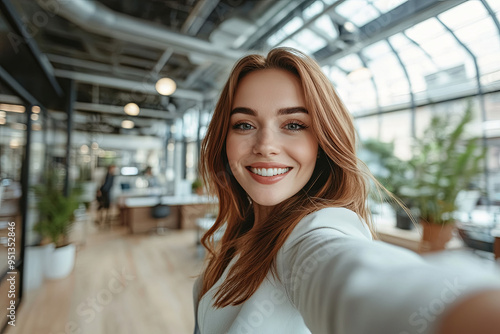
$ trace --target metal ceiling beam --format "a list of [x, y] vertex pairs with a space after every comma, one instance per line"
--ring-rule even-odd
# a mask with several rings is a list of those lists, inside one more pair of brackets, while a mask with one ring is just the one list
[[339, 0], [323, 9], [321, 12], [315, 15], [302, 24], [303, 25], [293, 32], [284, 38], [278, 43], [275, 46], [282, 44], [286, 39], [292, 38], [302, 31], [307, 28], [314, 23], [318, 19], [325, 14], [327, 14], [332, 11], [337, 7], [342, 4], [346, 0]]
[[2, 81], [21, 97], [28, 103], [31, 105], [36, 105], [40, 106], [41, 105], [35, 97], [34, 97], [20, 84], [1, 66], [0, 67], [0, 80]]
[[[129, 117], [124, 111], [123, 107], [119, 106], [111, 105], [88, 103], [80, 102], [76, 102], [74, 105], [74, 109], [80, 111], [94, 112], [98, 113], [114, 115], [125, 117]], [[174, 113], [167, 111], [158, 110], [152, 109], [147, 109], [141, 108], [138, 116], [131, 117], [131, 119], [142, 118], [148, 118], [163, 119], [167, 120], [182, 117], [182, 114]]]
[[[147, 82], [140, 82], [101, 75], [89, 74], [57, 69], [55, 72], [56, 77], [72, 79], [78, 82], [87, 83], [107, 87], [122, 89], [137, 93], [144, 93], [158, 95], [158, 92], [156, 91], [155, 84]], [[204, 101], [204, 94], [200, 92], [178, 89], [172, 94], [172, 97], [197, 101]]]
[[14, 35], [22, 36], [22, 43], [25, 43], [28, 49], [29, 49], [37, 64], [45, 76], [50, 85], [57, 96], [63, 96], [63, 91], [59, 84], [56, 80], [54, 74], [53, 69], [43, 56], [36, 43], [33, 37], [28, 33], [22, 20], [15, 9], [10, 0], [0, 0], [0, 8], [3, 13], [5, 18], [9, 23], [14, 31]]
[[170, 49], [168, 49], [164, 51], [164, 52], [158, 60], [154, 67], [152, 69], [150, 73], [154, 76], [158, 76], [160, 72], [166, 64], [173, 54], [173, 51]]
[[81, 28], [88, 31], [113, 38], [151, 47], [163, 49], [170, 47], [176, 52], [186, 54], [190, 54], [195, 53], [216, 62], [234, 62], [245, 54], [241, 51], [222, 48], [206, 41], [173, 32], [159, 25], [155, 24], [123, 14], [117, 13], [104, 6], [97, 1], [83, 0], [37, 0], [37, 2], [42, 8], [54, 12], [75, 24]]
[[199, 0], [191, 12], [181, 28], [181, 32], [192, 36], [196, 35], [199, 31], [213, 10], [218, 6], [219, 0]]
[[273, 6], [264, 13], [261, 18], [257, 20], [256, 24], [258, 28], [247, 40], [241, 43], [240, 48], [247, 48], [255, 43], [272, 30], [276, 30], [279, 23], [288, 16], [295, 10], [300, 7], [302, 1], [294, 0], [288, 1], [275, 1]]
[[1, 103], [16, 104], [21, 104], [24, 102], [18, 96], [2, 94], [0, 94], [0, 101]]
[[146, 72], [133, 68], [126, 67], [120, 66], [116, 66], [105, 64], [99, 62], [80, 59], [57, 55], [55, 54], [48, 54], [46, 55], [50, 62], [57, 64], [67, 65], [79, 68], [86, 69], [94, 71], [107, 73], [109, 74], [118, 73], [126, 75], [136, 76], [141, 78], [146, 76]]
[[365, 47], [376, 42], [387, 38], [395, 34], [405, 30], [427, 19], [437, 15], [468, 0], [450, 0], [446, 1], [436, 0], [408, 0], [408, 1], [359, 28], [359, 32], [361, 41], [341, 51], [319, 60], [321, 65], [328, 65], [339, 59], [352, 53], [358, 52]]

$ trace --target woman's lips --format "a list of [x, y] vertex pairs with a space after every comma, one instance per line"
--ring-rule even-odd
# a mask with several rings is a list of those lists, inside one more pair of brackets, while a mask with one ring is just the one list
[[283, 170], [287, 170], [284, 173], [272, 176], [261, 176], [251, 171], [252, 167], [249, 166], [245, 169], [249, 172], [253, 179], [262, 184], [273, 184], [280, 181], [281, 180], [286, 177], [286, 175], [294, 168], [288, 167], [284, 168], [280, 168]]

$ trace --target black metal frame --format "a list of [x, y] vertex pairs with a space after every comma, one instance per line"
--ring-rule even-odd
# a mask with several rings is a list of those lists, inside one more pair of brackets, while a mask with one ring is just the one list
[[[19, 271], [18, 282], [19, 286], [16, 307], [16, 313], [22, 303], [24, 291], [25, 253], [25, 249], [27, 242], [27, 235], [26, 231], [29, 202], [29, 170], [31, 154], [32, 124], [32, 106], [39, 106], [47, 118], [48, 115], [40, 102], [13, 77], [4, 67], [0, 66], [0, 80], [6, 84], [24, 103], [26, 107], [26, 141], [23, 153], [21, 176], [21, 185], [22, 193], [20, 202], [21, 228], [21, 235], [16, 233], [16, 238], [20, 238], [20, 250], [19, 259], [16, 259], [15, 268]], [[43, 60], [42, 54], [38, 48], [34, 40], [30, 37], [25, 28], [20, 17], [16, 11], [10, 0], [0, 0], [0, 8], [12, 31], [22, 38], [24, 43], [33, 56], [36, 63], [43, 72], [43, 76], [41, 80], [49, 84], [52, 90], [57, 96], [61, 97], [63, 92], [53, 73], [52, 67]], [[0, 273], [0, 278], [4, 279], [8, 272], [12, 271], [7, 268], [4, 272]], [[0, 333], [4, 333], [8, 325], [8, 320], [0, 329]], [[20, 230], [16, 227], [16, 232]]]
[[[28, 195], [29, 181], [29, 169], [31, 142], [31, 106], [39, 104], [37, 100], [26, 91], [4, 68], [0, 66], [0, 79], [16, 93], [25, 103], [27, 108], [26, 117], [26, 142], [23, 154], [23, 161], [21, 175], [21, 183], [22, 191], [20, 207], [20, 213], [22, 218], [21, 225], [21, 229], [22, 233], [21, 238], [20, 256], [18, 261], [16, 260], [15, 266], [19, 273], [19, 288], [18, 301], [16, 304], [16, 312], [18, 309], [22, 302], [23, 293], [25, 248], [27, 240], [26, 230], [27, 222]], [[10, 271], [7, 267], [6, 270], [0, 274], [0, 278], [3, 279]], [[1, 329], [0, 333], [4, 332], [8, 324], [8, 320]], [[16, 234], [16, 238], [20, 236]]]

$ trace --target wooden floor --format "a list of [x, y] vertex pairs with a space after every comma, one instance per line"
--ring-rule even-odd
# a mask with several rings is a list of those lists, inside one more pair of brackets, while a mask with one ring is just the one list
[[146, 234], [140, 235], [131, 235], [123, 226], [113, 226], [109, 229], [99, 230], [89, 221], [85, 246], [79, 247], [74, 270], [69, 277], [58, 280], [46, 280], [41, 288], [25, 292], [22, 303], [16, 317], [16, 327], [7, 326], [7, 334], [134, 334], [176, 334], [191, 333], [194, 325], [192, 298], [192, 284], [202, 265], [195, 243], [196, 238], [195, 231], [170, 231], [163, 235]]

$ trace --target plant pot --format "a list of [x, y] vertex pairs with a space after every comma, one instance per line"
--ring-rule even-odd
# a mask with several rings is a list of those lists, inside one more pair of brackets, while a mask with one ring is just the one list
[[96, 183], [91, 181], [86, 181], [88, 182], [83, 182], [81, 183], [82, 193], [80, 196], [80, 200], [85, 203], [90, 203], [94, 201], [95, 200], [95, 196], [97, 189], [97, 185]]
[[68, 244], [68, 245], [54, 249], [48, 265], [46, 273], [46, 277], [50, 279], [60, 279], [65, 277], [69, 275], [73, 269], [74, 265], [75, 259], [76, 248], [74, 244]]
[[26, 291], [36, 289], [41, 286], [46, 275], [48, 263], [51, 257], [51, 255], [55, 247], [53, 243], [41, 246], [32, 246], [26, 247], [25, 260], [25, 273], [24, 286], [23, 286]]
[[396, 227], [400, 229], [407, 230], [411, 230], [413, 227], [413, 223], [412, 221], [406, 212], [397, 210], [396, 213]]
[[423, 228], [423, 232], [422, 239], [420, 247], [420, 252], [430, 252], [441, 251], [445, 250], [446, 244], [450, 241], [452, 237], [452, 233], [455, 227], [455, 223], [439, 224], [434, 224], [421, 221], [421, 224]]

